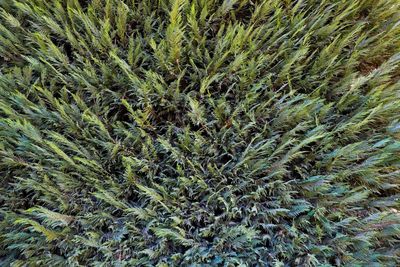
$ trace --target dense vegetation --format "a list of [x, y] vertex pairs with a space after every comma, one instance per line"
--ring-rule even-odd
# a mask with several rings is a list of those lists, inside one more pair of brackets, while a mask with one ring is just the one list
[[2, 0], [0, 8], [0, 266], [400, 266], [400, 2], [396, 0], [224, 0], [92, 0]]

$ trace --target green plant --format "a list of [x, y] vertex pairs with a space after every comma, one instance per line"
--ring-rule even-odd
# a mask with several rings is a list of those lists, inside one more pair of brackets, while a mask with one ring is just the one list
[[2, 0], [0, 8], [0, 266], [398, 266], [400, 262], [400, 188], [400, 2], [396, 0], [263, 0], [125, 0], [62, 1], [26, 0]]

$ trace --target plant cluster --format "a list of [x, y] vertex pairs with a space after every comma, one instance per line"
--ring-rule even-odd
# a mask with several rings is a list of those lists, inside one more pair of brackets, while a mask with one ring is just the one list
[[0, 266], [400, 266], [400, 2], [395, 0], [189, 0], [2, 0], [0, 4]]

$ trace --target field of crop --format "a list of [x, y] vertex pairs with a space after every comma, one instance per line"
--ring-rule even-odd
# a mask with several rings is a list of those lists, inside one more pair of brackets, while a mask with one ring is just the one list
[[0, 267], [107, 266], [247, 266], [274, 267], [305, 266], [391, 267], [400, 266], [400, 0], [18, 0], [0, 0]]

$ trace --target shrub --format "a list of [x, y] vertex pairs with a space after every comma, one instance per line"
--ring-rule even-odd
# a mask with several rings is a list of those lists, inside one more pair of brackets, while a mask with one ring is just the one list
[[98, 0], [88, 1], [2, 0], [0, 4], [0, 205], [0, 266], [395, 266], [399, 264], [400, 209], [400, 66], [400, 2], [396, 0], [296, 0], [190, 0]]

